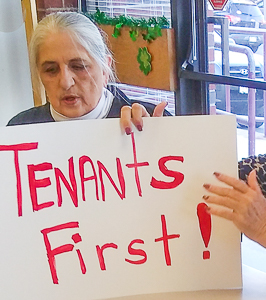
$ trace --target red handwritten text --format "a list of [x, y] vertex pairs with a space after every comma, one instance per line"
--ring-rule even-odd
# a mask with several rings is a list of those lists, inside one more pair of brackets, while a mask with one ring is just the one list
[[[62, 224], [41, 230], [42, 235], [43, 233], [44, 242], [46, 249], [52, 280], [55, 285], [59, 283], [55, 261], [55, 256], [64, 253], [73, 251], [75, 245], [68, 243], [52, 249], [49, 239], [48, 235], [59, 231], [68, 229], [73, 228], [79, 229], [79, 222], [67, 222], [69, 223]], [[162, 237], [157, 238], [153, 241], [157, 242], [163, 241], [163, 251], [166, 263], [167, 266], [171, 266], [171, 257], [169, 247], [169, 240], [179, 238], [181, 234], [168, 234], [166, 222], [165, 215], [161, 215], [162, 231]], [[125, 258], [125, 262], [136, 265], [140, 265], [146, 263], [147, 259], [147, 253], [142, 249], [135, 248], [136, 244], [144, 245], [146, 243], [140, 239], [134, 239], [129, 243], [128, 248], [128, 254], [134, 256], [138, 256], [142, 257], [141, 259], [133, 260]], [[106, 251], [114, 251], [118, 249], [118, 245], [114, 243], [106, 243], [101, 246], [96, 244], [96, 252], [98, 257], [99, 265], [101, 271], [106, 271], [107, 269], [104, 253]], [[86, 266], [82, 256], [81, 252], [78, 248], [76, 251], [78, 256], [81, 272], [82, 274], [86, 274]], [[79, 233], [72, 234], [72, 239], [75, 244], [82, 242], [82, 239]]]
[[[38, 190], [52, 185], [52, 177], [56, 186], [55, 188], [57, 196], [57, 206], [61, 208], [63, 200], [62, 191], [62, 186], [65, 187], [73, 203], [74, 207], [78, 207], [78, 186], [75, 171], [74, 159], [71, 156], [68, 160], [68, 177], [58, 167], [54, 167], [51, 162], [42, 162], [38, 164], [27, 164], [29, 188], [33, 212], [48, 208], [55, 205], [56, 201], [49, 201], [41, 203], [38, 197]], [[106, 201], [106, 190], [104, 181], [104, 177], [108, 177], [107, 178], [121, 200], [126, 197], [126, 184], [122, 164], [120, 158], [116, 158], [117, 175], [119, 184], [118, 186], [110, 173], [102, 162], [97, 160], [96, 165], [89, 156], [84, 155], [79, 158], [78, 168], [79, 166], [79, 176], [81, 187], [83, 201], [86, 201], [86, 188], [85, 183], [89, 181], [94, 182], [96, 199], [99, 200], [99, 186], [101, 190], [102, 201]], [[158, 162], [159, 169], [163, 175], [169, 178], [173, 178], [171, 182], [158, 180], [152, 176], [150, 186], [157, 189], [171, 189], [175, 188], [183, 182], [185, 176], [180, 172], [170, 170], [166, 167], [166, 163], [170, 161], [177, 161], [183, 163], [184, 159], [182, 156], [166, 156], [160, 158]], [[21, 177], [19, 155], [20, 151], [30, 151], [38, 148], [38, 143], [25, 143], [14, 145], [0, 145], [0, 151], [13, 151], [14, 155], [14, 162], [17, 184], [17, 194], [18, 216], [22, 216], [22, 196]], [[129, 163], [125, 164], [126, 167], [134, 170], [136, 187], [140, 198], [142, 195], [141, 183], [139, 173], [140, 168], [149, 166], [149, 161], [139, 162], [138, 159], [134, 134], [132, 133], [131, 138], [133, 153], [133, 163]], [[36, 173], [41, 178], [40, 173], [46, 171], [53, 171], [53, 176], [37, 179]], [[85, 172], [85, 167], [90, 169], [93, 175], [86, 177]]]

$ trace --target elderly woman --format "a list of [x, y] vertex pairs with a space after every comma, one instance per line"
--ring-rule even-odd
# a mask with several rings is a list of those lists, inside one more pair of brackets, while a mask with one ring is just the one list
[[112, 70], [112, 57], [97, 26], [88, 18], [81, 14], [72, 12], [62, 12], [47, 16], [39, 23], [32, 37], [30, 45], [30, 63], [33, 86], [36, 93], [39, 94], [43, 84], [48, 101], [44, 106], [36, 107], [20, 113], [9, 121], [8, 125], [17, 125], [70, 120], [112, 118], [121, 117], [121, 127], [128, 135], [131, 131], [131, 121], [141, 131], [143, 126], [142, 117], [151, 115], [155, 116], [168, 115], [164, 110], [166, 103], [161, 103], [156, 107], [151, 104], [141, 102], [134, 104], [117, 88], [108, 85], [109, 79], [114, 80], [114, 74]]

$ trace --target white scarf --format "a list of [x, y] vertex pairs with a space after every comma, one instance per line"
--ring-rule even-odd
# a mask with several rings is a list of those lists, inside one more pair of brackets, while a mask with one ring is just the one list
[[108, 114], [112, 105], [114, 97], [112, 93], [104, 87], [103, 90], [102, 95], [97, 105], [93, 110], [86, 114], [82, 116], [73, 118], [67, 117], [59, 113], [50, 105], [50, 111], [52, 116], [55, 121], [78, 120], [99, 119], [105, 119]]

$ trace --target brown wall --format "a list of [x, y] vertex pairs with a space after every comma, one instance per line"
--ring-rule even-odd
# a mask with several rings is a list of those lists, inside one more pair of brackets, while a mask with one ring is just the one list
[[46, 15], [50, 13], [64, 10], [65, 11], [77, 11], [78, 4], [78, 0], [36, 0], [36, 4], [38, 21], [40, 20]]

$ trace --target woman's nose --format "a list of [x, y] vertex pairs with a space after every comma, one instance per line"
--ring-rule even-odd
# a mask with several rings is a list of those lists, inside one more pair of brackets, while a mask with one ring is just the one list
[[63, 68], [65, 69], [61, 69], [60, 76], [60, 86], [65, 90], [67, 90], [75, 84], [74, 78], [73, 77], [73, 73], [67, 68]]

